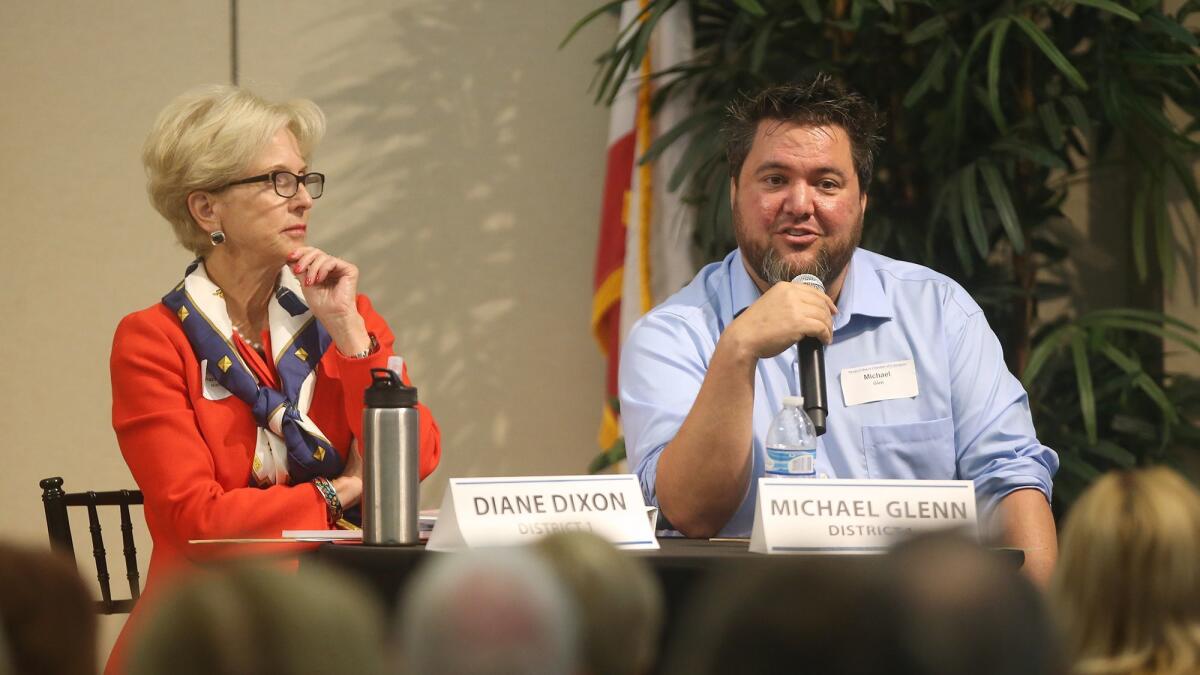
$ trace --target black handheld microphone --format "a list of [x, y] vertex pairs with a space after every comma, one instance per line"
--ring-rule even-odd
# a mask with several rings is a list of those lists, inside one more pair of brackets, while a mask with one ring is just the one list
[[[806, 337], [797, 344], [800, 380], [800, 392], [804, 400], [803, 407], [813, 423], [817, 436], [823, 435], [826, 430], [827, 405], [825, 365], [823, 345], [816, 337]], [[808, 285], [817, 289], [824, 293], [825, 289], [822, 281], [813, 274], [801, 274], [793, 279], [792, 282]]]

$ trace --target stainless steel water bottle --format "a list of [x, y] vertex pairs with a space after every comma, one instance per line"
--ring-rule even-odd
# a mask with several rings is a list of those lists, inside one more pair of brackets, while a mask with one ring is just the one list
[[363, 414], [364, 458], [363, 477], [363, 543], [369, 545], [413, 545], [419, 543], [418, 519], [419, 507], [419, 414], [417, 408], [417, 389], [404, 385], [398, 373], [382, 368], [372, 370], [372, 384], [364, 391], [365, 405]]

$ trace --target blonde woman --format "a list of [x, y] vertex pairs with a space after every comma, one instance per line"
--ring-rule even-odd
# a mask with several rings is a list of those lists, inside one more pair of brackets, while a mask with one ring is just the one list
[[1200, 494], [1178, 474], [1165, 468], [1108, 473], [1087, 490], [1069, 513], [1064, 531], [1059, 562], [1052, 587], [1052, 601], [1064, 634], [1066, 651], [1076, 674], [1162, 675], [1200, 672]]
[[[242, 88], [212, 85], [180, 96], [162, 110], [142, 153], [151, 203], [170, 224], [178, 242], [196, 257], [180, 279], [163, 279], [163, 299], [124, 318], [116, 330], [111, 357], [114, 427], [123, 456], [145, 497], [145, 518], [154, 543], [145, 597], [151, 597], [163, 576], [187, 570], [207, 549], [188, 540], [276, 537], [285, 529], [322, 529], [351, 516], [362, 495], [362, 462], [354, 442], [361, 437], [363, 394], [374, 368], [384, 368], [393, 349], [393, 333], [358, 288], [357, 267], [308, 244], [309, 215], [325, 188], [325, 176], [310, 167], [311, 154], [326, 128], [323, 114], [311, 100], [271, 103]], [[425, 478], [436, 466], [440, 455], [439, 432], [429, 411], [420, 407], [420, 476]], [[110, 673], [119, 670], [121, 642], [110, 661]]]

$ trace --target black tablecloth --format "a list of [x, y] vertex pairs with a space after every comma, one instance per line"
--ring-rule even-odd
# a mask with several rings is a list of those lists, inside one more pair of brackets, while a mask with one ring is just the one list
[[[682, 601], [693, 586], [713, 571], [734, 566], [745, 567], [752, 572], [753, 565], [766, 564], [774, 557], [749, 552], [747, 541], [718, 541], [664, 538], [659, 540], [661, 548], [657, 550], [633, 550], [626, 553], [644, 560], [658, 577], [666, 596], [668, 613]], [[400, 590], [407, 579], [419, 566], [432, 557], [444, 554], [426, 551], [424, 546], [398, 547], [379, 547], [351, 544], [323, 544], [308, 559], [349, 571], [369, 584], [389, 608], [394, 607]], [[862, 556], [847, 556], [852, 559], [868, 559]]]
[[[668, 637], [689, 600], [709, 577], [722, 573], [739, 573], [752, 574], [768, 565], [788, 564], [788, 560], [798, 562], [813, 556], [771, 556], [748, 552], [748, 541], [676, 539], [659, 539], [660, 550], [627, 550], [627, 554], [643, 559], [658, 578], [664, 595], [665, 607], [664, 640]], [[401, 547], [378, 547], [353, 544], [323, 544], [304, 561], [315, 561], [348, 571], [367, 583], [390, 611], [395, 608], [403, 585], [414, 571], [426, 561], [445, 553], [427, 552], [423, 546]], [[1018, 568], [1023, 563], [1023, 551], [1001, 548], [997, 553], [1012, 561]], [[847, 565], [871, 564], [877, 556], [836, 556]]]
[[[769, 565], [798, 564], [817, 556], [771, 556], [749, 552], [746, 540], [703, 540], [662, 538], [659, 550], [633, 550], [626, 553], [644, 560], [659, 580], [664, 598], [664, 629], [660, 637], [660, 646], [665, 648], [670, 641], [692, 599], [709, 579], [724, 574], [756, 574]], [[317, 563], [348, 571], [368, 584], [391, 612], [395, 611], [403, 585], [421, 565], [445, 553], [426, 551], [423, 545], [408, 547], [378, 547], [355, 544], [331, 544], [320, 545], [314, 553], [302, 559], [302, 565]], [[881, 557], [872, 555], [819, 556], [836, 557], [846, 566], [877, 564]], [[1015, 549], [997, 549], [996, 553], [1018, 567], [1024, 562], [1023, 552]]]

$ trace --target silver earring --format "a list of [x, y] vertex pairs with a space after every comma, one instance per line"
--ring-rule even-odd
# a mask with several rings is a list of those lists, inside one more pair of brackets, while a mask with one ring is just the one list
[[218, 230], [210, 233], [210, 237], [213, 247], [217, 246], [223, 243], [226, 239], [225, 235], [222, 231]]

